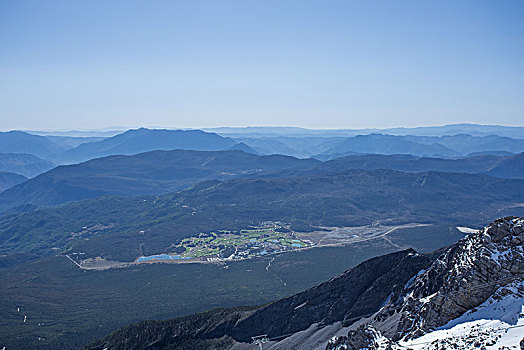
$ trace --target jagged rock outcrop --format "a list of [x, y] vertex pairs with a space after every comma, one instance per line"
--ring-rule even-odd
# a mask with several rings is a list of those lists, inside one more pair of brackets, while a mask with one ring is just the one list
[[350, 330], [347, 336], [332, 337], [326, 346], [326, 350], [358, 350], [362, 349], [373, 350], [383, 349], [387, 350], [391, 350], [390, 341], [382, 336], [377, 330], [370, 326], [362, 326], [355, 330]]
[[499, 287], [505, 285], [518, 278], [522, 278], [524, 271], [524, 252], [522, 243], [524, 239], [524, 219], [514, 218], [504, 218], [498, 220], [476, 233], [465, 238], [435, 261], [430, 268], [418, 277], [408, 289], [405, 301], [400, 311], [401, 317], [393, 339], [408, 338], [419, 336], [446, 323], [487, 300]]
[[[524, 218], [506, 217], [495, 221], [483, 229], [466, 237], [447, 250], [426, 269], [420, 271], [416, 277], [405, 286], [404, 295], [397, 299], [393, 299], [368, 321], [366, 326], [350, 332], [346, 341], [341, 342], [340, 339], [333, 339], [333, 344], [346, 345], [351, 349], [351, 339], [370, 335], [370, 327], [393, 341], [414, 339], [444, 325], [482, 304], [503, 286], [522, 280], [524, 276]], [[328, 344], [328, 350], [337, 348]]]

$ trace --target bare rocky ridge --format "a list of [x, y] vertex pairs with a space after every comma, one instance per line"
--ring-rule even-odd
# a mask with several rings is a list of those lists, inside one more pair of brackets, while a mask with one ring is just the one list
[[[442, 254], [428, 269], [421, 271], [417, 277], [406, 286], [403, 296], [396, 300], [392, 300], [377, 313], [357, 329], [349, 332], [348, 336], [334, 337], [325, 349], [358, 349], [366, 347], [373, 349], [388, 343], [390, 347], [396, 341], [416, 338], [446, 324], [482, 304], [503, 286], [522, 281], [524, 272], [524, 218], [507, 217], [497, 220], [483, 229], [465, 238]], [[380, 335], [387, 337], [379, 342]]]

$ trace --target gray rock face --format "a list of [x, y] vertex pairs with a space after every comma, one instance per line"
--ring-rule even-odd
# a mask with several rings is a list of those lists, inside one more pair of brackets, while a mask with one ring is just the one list
[[335, 337], [330, 340], [326, 346], [326, 350], [358, 350], [362, 349], [373, 350], [377, 350], [386, 346], [386, 350], [390, 350], [392, 348], [386, 344], [380, 341], [379, 342], [380, 334], [377, 330], [370, 326], [362, 326], [355, 330], [350, 330], [347, 336]]
[[[483, 303], [501, 287], [524, 278], [524, 218], [506, 217], [495, 221], [483, 229], [466, 237], [446, 251], [425, 270], [421, 271], [414, 280], [406, 285], [403, 296], [396, 300], [392, 300], [377, 313], [366, 325], [348, 335], [345, 340], [333, 339], [333, 344], [346, 345], [348, 350], [353, 339], [357, 339], [370, 334], [370, 328], [394, 341], [416, 338], [441, 326]], [[336, 349], [328, 345], [327, 350]]]
[[497, 220], [482, 230], [465, 238], [435, 261], [430, 268], [418, 277], [406, 292], [406, 296], [400, 312], [401, 316], [393, 339], [407, 339], [419, 336], [448, 322], [484, 302], [501, 286], [523, 277], [524, 265], [524, 251], [522, 246], [524, 227], [524, 219], [510, 217]]

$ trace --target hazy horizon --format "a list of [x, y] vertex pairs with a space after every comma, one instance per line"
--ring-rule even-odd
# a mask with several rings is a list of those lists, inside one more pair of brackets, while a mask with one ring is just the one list
[[377, 130], [400, 129], [434, 128], [449, 126], [464, 126], [468, 125], [486, 127], [493, 127], [524, 128], [524, 124], [520, 125], [486, 124], [471, 123], [466, 122], [462, 123], [456, 123], [436, 125], [421, 125], [409, 126], [409, 127], [401, 125], [391, 127], [377, 128], [368, 127], [356, 128], [330, 128], [324, 127], [312, 128], [290, 125], [245, 125], [223, 126], [219, 125], [215, 126], [187, 127], [152, 125], [147, 125], [111, 126], [96, 128], [78, 128], [34, 129], [0, 129], [2, 132], [11, 131], [42, 132], [90, 132], [106, 132], [126, 130], [145, 128], [149, 129], [188, 130], [230, 129], [269, 128], [316, 130], [320, 131], [337, 130]]
[[209, 128], [221, 126], [264, 125], [286, 125], [309, 128], [348, 129], [407, 127], [464, 123], [519, 125], [524, 119], [524, 4], [520, 0], [495, 3], [489, 1], [437, 2], [398, 1], [394, 3], [382, 0], [361, 2], [331, 1], [327, 2], [299, 1], [276, 2], [206, 1], [164, 1], [145, 3], [133, 1], [89, 2], [32, 1], [0, 2], [0, 117], [0, 130], [51, 130], [98, 129], [118, 125], [151, 127], [157, 125], [173, 128]]

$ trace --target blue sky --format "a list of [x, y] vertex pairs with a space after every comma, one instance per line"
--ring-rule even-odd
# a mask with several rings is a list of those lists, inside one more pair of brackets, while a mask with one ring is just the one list
[[283, 125], [323, 128], [356, 128], [431, 125], [462, 122], [524, 126], [524, 1], [390, 1], [284, 1], [217, 1], [46, 1], [0, 1], [0, 129], [90, 129], [119, 126], [211, 127], [216, 126]]

